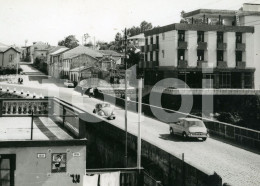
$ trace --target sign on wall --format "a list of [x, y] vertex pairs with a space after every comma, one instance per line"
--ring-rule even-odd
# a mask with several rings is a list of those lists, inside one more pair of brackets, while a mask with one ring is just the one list
[[67, 172], [66, 171], [67, 161], [66, 157], [66, 153], [52, 153], [51, 171], [53, 173]]

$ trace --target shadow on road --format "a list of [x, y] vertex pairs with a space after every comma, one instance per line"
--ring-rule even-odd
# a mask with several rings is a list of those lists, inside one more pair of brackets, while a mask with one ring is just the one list
[[160, 134], [160, 137], [158, 137], [164, 140], [166, 140], [178, 142], [201, 142], [203, 141], [196, 138], [183, 139], [181, 136], [174, 135], [174, 136], [170, 134]]

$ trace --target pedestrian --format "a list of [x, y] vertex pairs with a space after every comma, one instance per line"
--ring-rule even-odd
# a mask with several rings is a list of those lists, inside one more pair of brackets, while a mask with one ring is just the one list
[[20, 84], [23, 84], [23, 78], [20, 79]]
[[20, 84], [20, 82], [21, 78], [19, 76], [18, 80], [18, 84]]
[[89, 97], [90, 99], [93, 95], [94, 97], [94, 92], [92, 86], [89, 90]]

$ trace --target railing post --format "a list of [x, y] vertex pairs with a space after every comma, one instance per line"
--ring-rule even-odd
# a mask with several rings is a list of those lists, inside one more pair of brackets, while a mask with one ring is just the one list
[[33, 112], [32, 110], [31, 119], [31, 141], [33, 138], [33, 119], [34, 117]]

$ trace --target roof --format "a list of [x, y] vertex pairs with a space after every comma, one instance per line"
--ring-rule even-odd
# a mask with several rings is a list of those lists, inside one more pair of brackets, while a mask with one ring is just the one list
[[55, 47], [51, 47], [49, 50], [49, 52], [50, 54], [60, 49], [61, 48], [68, 48], [64, 46], [53, 46]]
[[126, 39], [128, 40], [133, 39], [145, 39], [144, 33], [143, 33], [133, 36], [130, 37]]
[[94, 67], [92, 66], [86, 66], [88, 67], [84, 66], [80, 66], [82, 67], [78, 67], [70, 70], [70, 72], [77, 72], [88, 69]]
[[94, 58], [99, 58], [103, 57], [103, 54], [102, 54], [96, 50], [91, 49], [87, 47], [81, 45], [79, 46], [78, 46], [70, 50], [65, 52], [64, 55], [64, 59], [67, 59], [71, 57], [71, 56], [75, 56], [77, 54], [86, 54]]
[[109, 55], [115, 57], [122, 57], [123, 55], [119, 53], [112, 50], [99, 50], [98, 52], [102, 53], [104, 55]]
[[49, 55], [56, 56], [60, 54], [69, 50], [69, 48], [60, 48], [54, 52], [53, 52]]
[[[30, 128], [28, 128], [28, 126], [31, 122], [31, 118], [29, 117], [0, 117], [1, 128], [0, 129], [0, 141], [24, 140], [29, 140], [30, 138]], [[73, 138], [50, 119], [46, 117], [38, 117], [40, 118], [36, 118], [34, 122], [33, 137], [34, 140], [60, 140], [73, 139]], [[15, 124], [19, 123], [19, 127]]]

